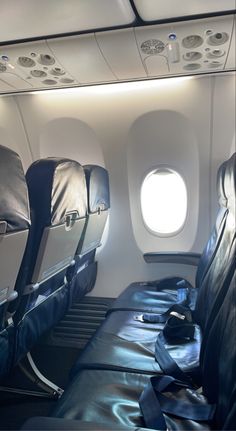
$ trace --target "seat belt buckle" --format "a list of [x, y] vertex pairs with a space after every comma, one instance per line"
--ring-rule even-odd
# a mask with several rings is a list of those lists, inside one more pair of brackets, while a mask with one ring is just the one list
[[143, 323], [145, 322], [143, 316], [143, 314], [139, 315], [135, 315], [133, 318], [134, 320], [139, 321]]
[[175, 317], [181, 320], [185, 320], [186, 318], [186, 316], [175, 311], [171, 311], [173, 312], [170, 312], [170, 315]]

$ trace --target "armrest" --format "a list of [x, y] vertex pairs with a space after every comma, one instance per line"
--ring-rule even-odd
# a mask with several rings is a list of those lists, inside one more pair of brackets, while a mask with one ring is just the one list
[[[127, 431], [127, 427], [116, 426], [112, 427], [104, 425], [101, 423], [98, 424], [93, 422], [85, 422], [77, 420], [71, 420], [62, 418], [44, 417], [35, 417], [27, 420], [24, 424], [21, 430], [28, 431], [40, 431], [44, 430], [51, 431], [104, 431], [125, 430]], [[149, 431], [146, 429], [135, 427], [129, 427], [129, 431]]]
[[198, 253], [184, 252], [149, 252], [151, 253], [146, 253], [143, 255], [144, 259], [147, 263], [166, 263], [181, 264], [185, 265], [198, 266], [199, 261], [201, 256], [202, 255]]

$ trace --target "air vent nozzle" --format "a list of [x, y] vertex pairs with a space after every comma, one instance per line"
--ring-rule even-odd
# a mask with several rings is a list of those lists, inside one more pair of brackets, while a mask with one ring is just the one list
[[49, 85], [53, 85], [57, 84], [57, 81], [55, 80], [49, 79], [45, 79], [43, 82], [43, 84]]
[[32, 70], [31, 73], [31, 75], [36, 78], [42, 78], [47, 76], [46, 72], [43, 72], [45, 71], [34, 69], [36, 70]]
[[223, 44], [227, 42], [229, 38], [229, 35], [225, 32], [217, 32], [210, 36], [209, 37], [207, 41], [208, 44], [214, 46], [222, 45]]
[[197, 35], [188, 35], [182, 40], [182, 44], [184, 48], [191, 49], [196, 48], [202, 45], [203, 43], [203, 38], [201, 36]]
[[36, 65], [35, 61], [31, 58], [26, 56], [20, 56], [18, 59], [18, 64], [23, 67], [30, 68], [35, 66]]
[[183, 57], [184, 60], [189, 61], [194, 61], [199, 60], [202, 56], [202, 54], [200, 52], [196, 51], [189, 51], [188, 53], [187, 51]]
[[40, 54], [40, 56], [38, 60], [38, 61], [40, 64], [48, 66], [48, 65], [52, 65], [56, 62], [55, 61], [54, 57], [48, 54]]

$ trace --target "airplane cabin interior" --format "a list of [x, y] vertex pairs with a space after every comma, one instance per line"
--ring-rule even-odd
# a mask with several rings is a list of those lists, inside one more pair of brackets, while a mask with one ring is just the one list
[[0, 430], [31, 431], [135, 431], [154, 430], [163, 431], [236, 430], [236, 342], [235, 208], [236, 169], [235, 126], [236, 13], [235, 0], [20, 0], [0, 0], [0, 369]]

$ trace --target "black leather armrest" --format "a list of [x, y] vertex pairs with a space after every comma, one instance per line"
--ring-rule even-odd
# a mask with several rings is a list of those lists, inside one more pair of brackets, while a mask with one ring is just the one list
[[198, 253], [184, 252], [149, 252], [151, 253], [146, 253], [143, 255], [144, 259], [147, 263], [167, 263], [180, 264], [196, 266], [198, 265], [201, 256], [202, 255]]
[[70, 420], [62, 418], [44, 417], [35, 417], [26, 421], [21, 430], [30, 431], [91, 431], [118, 431], [122, 430], [137, 431], [147, 431], [147, 429], [140, 428], [124, 427], [115, 426], [111, 428], [111, 427], [101, 424], [90, 422], [85, 422], [77, 420]]

